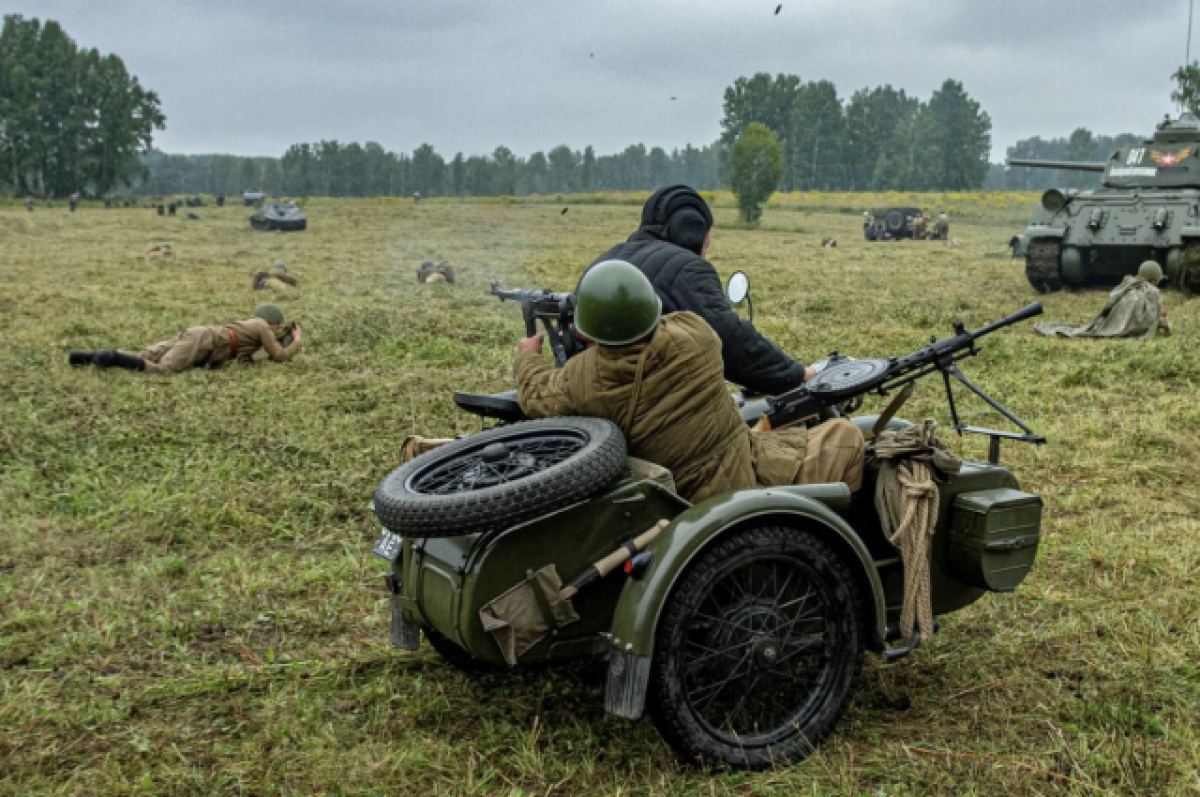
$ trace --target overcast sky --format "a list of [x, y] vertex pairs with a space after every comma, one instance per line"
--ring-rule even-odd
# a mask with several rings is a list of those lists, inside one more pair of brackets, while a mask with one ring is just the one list
[[740, 76], [780, 72], [834, 81], [841, 95], [887, 83], [924, 99], [949, 76], [958, 80], [992, 117], [993, 160], [1002, 160], [1006, 146], [1031, 135], [1062, 136], [1083, 125], [1096, 133], [1148, 134], [1171, 106], [1169, 75], [1184, 61], [1190, 0], [782, 0], [743, 0], [264, 0], [7, 0], [3, 12], [59, 21], [79, 45], [118, 54], [144, 85], [158, 92], [168, 123], [155, 145], [169, 152], [280, 156], [290, 143], [328, 139], [378, 142], [393, 151], [410, 151], [426, 141], [444, 156], [488, 153], [502, 143], [522, 156], [562, 144], [609, 154], [634, 143], [667, 148], [711, 143], [719, 134], [723, 90]]

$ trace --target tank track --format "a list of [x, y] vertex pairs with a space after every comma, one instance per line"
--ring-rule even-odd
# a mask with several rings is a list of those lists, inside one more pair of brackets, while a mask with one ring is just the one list
[[1200, 244], [1191, 244], [1184, 247], [1181, 261], [1176, 282], [1178, 287], [1187, 292], [1194, 294], [1200, 294]]
[[1032, 287], [1041, 294], [1061, 290], [1064, 286], [1059, 263], [1059, 257], [1062, 247], [1059, 241], [1034, 241], [1028, 245], [1025, 258], [1027, 279]]

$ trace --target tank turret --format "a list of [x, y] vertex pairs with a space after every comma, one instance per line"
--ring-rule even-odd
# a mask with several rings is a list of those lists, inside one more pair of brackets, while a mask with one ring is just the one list
[[1008, 159], [1007, 166], [1103, 172], [1101, 190], [1051, 189], [1042, 194], [1041, 205], [1020, 241], [1025, 253], [1027, 279], [1040, 292], [1072, 287], [1111, 285], [1134, 273], [1144, 260], [1153, 259], [1163, 266], [1170, 283], [1200, 293], [1200, 120], [1186, 111], [1177, 119], [1166, 118], [1140, 145], [1119, 148], [1105, 163]]

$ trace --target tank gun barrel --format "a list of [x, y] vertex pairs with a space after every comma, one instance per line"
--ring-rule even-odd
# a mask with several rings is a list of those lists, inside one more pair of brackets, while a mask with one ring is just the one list
[[1023, 167], [1091, 172], [1104, 172], [1108, 164], [1101, 162], [1056, 161], [1032, 159], [1008, 158], [1005, 165], [1012, 167]]

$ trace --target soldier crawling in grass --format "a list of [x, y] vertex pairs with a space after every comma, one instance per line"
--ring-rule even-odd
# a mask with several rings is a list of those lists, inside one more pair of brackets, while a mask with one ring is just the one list
[[302, 330], [297, 323], [285, 328], [283, 311], [275, 304], [262, 304], [256, 309], [254, 317], [224, 325], [191, 327], [172, 339], [157, 343], [137, 353], [111, 349], [92, 352], [74, 351], [69, 352], [69, 363], [74, 366], [94, 365], [100, 368], [116, 367], [152, 374], [172, 374], [196, 367], [217, 367], [233, 360], [250, 361], [259, 349], [266, 351], [269, 359], [276, 362], [289, 362], [302, 348]]
[[298, 279], [288, 274], [288, 268], [285, 262], [277, 261], [269, 271], [257, 271], [252, 276], [252, 288], [256, 291], [277, 291], [283, 293], [287, 293], [298, 286]]

